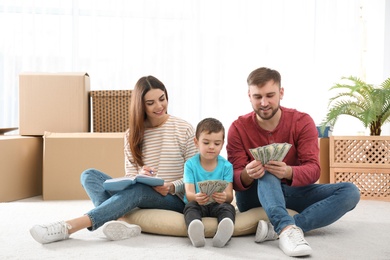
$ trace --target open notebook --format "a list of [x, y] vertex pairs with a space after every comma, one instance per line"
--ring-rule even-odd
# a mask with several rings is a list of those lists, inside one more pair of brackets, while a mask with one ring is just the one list
[[103, 184], [103, 186], [105, 190], [112, 191], [118, 191], [123, 190], [136, 183], [142, 183], [151, 186], [159, 186], [164, 185], [164, 180], [160, 178], [144, 175], [138, 175], [134, 176], [128, 176], [110, 179], [106, 180]]

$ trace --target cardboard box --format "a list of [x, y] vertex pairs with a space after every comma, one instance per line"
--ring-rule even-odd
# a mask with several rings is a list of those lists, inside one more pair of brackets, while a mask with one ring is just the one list
[[87, 73], [23, 73], [19, 75], [19, 134], [24, 135], [37, 135], [42, 136], [45, 131], [56, 132], [89, 132], [89, 99], [88, 95], [90, 88], [90, 80]]
[[46, 132], [44, 136], [43, 178], [43, 200], [81, 200], [89, 198], [80, 182], [81, 173], [88, 168], [95, 168], [113, 177], [123, 177], [125, 173], [124, 166], [124, 133], [52, 133]]
[[320, 152], [319, 156], [321, 171], [321, 173], [319, 181], [320, 184], [330, 183], [330, 167], [329, 148], [329, 138], [319, 138], [318, 141]]
[[42, 137], [11, 136], [0, 136], [0, 175], [2, 180], [0, 183], [0, 202], [8, 202], [40, 195], [42, 194], [42, 168], [43, 146], [43, 141]]

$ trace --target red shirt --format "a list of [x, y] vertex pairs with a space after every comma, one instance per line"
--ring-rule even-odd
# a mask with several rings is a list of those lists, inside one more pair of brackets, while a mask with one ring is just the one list
[[234, 189], [240, 191], [248, 189], [250, 187], [244, 187], [241, 181], [240, 175], [246, 165], [254, 159], [249, 149], [274, 143], [289, 143], [292, 145], [283, 162], [292, 167], [293, 173], [293, 177], [292, 181], [282, 180], [293, 186], [302, 186], [314, 183], [319, 179], [320, 175], [318, 138], [318, 132], [315, 124], [313, 120], [308, 114], [292, 109], [280, 107], [282, 112], [279, 124], [273, 131], [267, 131], [263, 129], [257, 124], [255, 111], [242, 116], [233, 122], [229, 129], [227, 147], [228, 160], [233, 164], [234, 172]]

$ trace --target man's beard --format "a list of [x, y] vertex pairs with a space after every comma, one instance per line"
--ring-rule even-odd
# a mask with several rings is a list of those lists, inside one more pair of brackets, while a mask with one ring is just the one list
[[280, 107], [280, 105], [278, 105], [275, 109], [274, 108], [269, 116], [265, 116], [261, 113], [262, 111], [261, 109], [255, 110], [254, 110], [257, 115], [263, 120], [270, 120], [278, 111]]

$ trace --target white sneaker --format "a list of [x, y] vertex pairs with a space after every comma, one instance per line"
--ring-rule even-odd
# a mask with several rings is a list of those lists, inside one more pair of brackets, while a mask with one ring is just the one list
[[60, 222], [56, 222], [46, 225], [37, 225], [33, 226], [30, 230], [30, 233], [34, 239], [38, 242], [42, 244], [45, 244], [62, 240], [68, 239], [69, 237], [68, 230], [72, 228], [71, 227], [70, 225], [63, 221], [58, 221]]
[[204, 226], [201, 220], [196, 219], [192, 221], [191, 222], [188, 227], [188, 235], [194, 247], [201, 247], [205, 246], [205, 243]]
[[281, 233], [279, 237], [279, 246], [280, 248], [286, 255], [291, 256], [304, 256], [312, 254], [312, 250], [308, 243], [304, 238], [303, 232], [300, 228], [296, 226], [292, 226], [286, 230]]
[[137, 236], [141, 234], [141, 227], [137, 225], [127, 223], [127, 222], [123, 221], [119, 221], [113, 220], [115, 221], [110, 221], [105, 223], [103, 226], [103, 232], [107, 238], [107, 239], [112, 240], [121, 240], [126, 239]]
[[230, 240], [232, 235], [234, 231], [234, 225], [233, 221], [229, 218], [223, 218], [218, 225], [216, 234], [215, 235], [213, 238], [212, 242], [214, 247], [222, 247]]
[[269, 222], [267, 223], [266, 221], [262, 220], [261, 219], [258, 223], [258, 224], [255, 237], [255, 242], [259, 243], [262, 242], [270, 240], [274, 240], [278, 239], [278, 235], [274, 230], [274, 229], [273, 225]]

